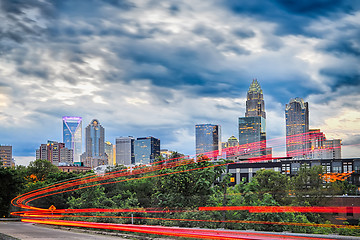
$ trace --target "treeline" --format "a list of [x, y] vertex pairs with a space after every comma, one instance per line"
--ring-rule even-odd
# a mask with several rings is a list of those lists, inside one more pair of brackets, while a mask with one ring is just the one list
[[[238, 229], [251, 229], [267, 231], [287, 231], [313, 233], [336, 233], [348, 235], [359, 235], [360, 231], [352, 228], [325, 227], [325, 224], [330, 224], [325, 215], [313, 213], [250, 213], [246, 211], [198, 211], [198, 207], [209, 206], [324, 206], [332, 195], [355, 193], [356, 187], [346, 181], [324, 182], [321, 177], [323, 170], [321, 166], [317, 166], [310, 168], [304, 167], [299, 170], [298, 175], [292, 178], [271, 170], [259, 170], [249, 183], [242, 183], [232, 187], [228, 187], [230, 176], [224, 174], [227, 162], [213, 163], [202, 157], [196, 161], [187, 159], [181, 160], [181, 155], [177, 154], [172, 155], [184, 163], [169, 168], [167, 163], [157, 171], [113, 179], [104, 181], [119, 181], [114, 184], [105, 184], [50, 196], [38, 199], [30, 203], [37, 207], [47, 208], [51, 205], [55, 205], [59, 209], [69, 208], [76, 209], [88, 208], [139, 209], [153, 209], [154, 211], [141, 212], [105, 213], [92, 213], [70, 215], [65, 219], [70, 220], [79, 219], [88, 221], [145, 224], [153, 224], [171, 226]], [[19, 194], [69, 179], [81, 177], [88, 173], [65, 173], [61, 172], [47, 161], [43, 160], [36, 160], [27, 167], [7, 168], [0, 168], [1, 190], [0, 203], [2, 216], [9, 216], [10, 206], [10, 200]], [[113, 170], [121, 170], [124, 166], [118, 166]]]

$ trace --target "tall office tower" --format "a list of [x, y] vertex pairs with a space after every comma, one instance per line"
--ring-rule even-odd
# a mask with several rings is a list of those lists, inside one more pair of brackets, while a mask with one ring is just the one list
[[114, 164], [114, 147], [112, 143], [108, 141], [106, 141], [105, 144], [105, 152], [107, 156], [108, 160], [108, 164], [109, 166], [113, 166]]
[[104, 129], [101, 125], [98, 120], [94, 119], [93, 119], [90, 124], [86, 127], [85, 132], [86, 149], [85, 154], [86, 159], [85, 161], [87, 166], [96, 167], [96, 166], [103, 165], [107, 164], [107, 157], [105, 154], [105, 133]]
[[326, 154], [324, 157], [324, 159], [341, 159], [341, 139], [335, 139], [331, 140], [328, 140], [324, 141], [324, 147], [326, 150]]
[[220, 125], [206, 124], [199, 124], [195, 126], [196, 146], [196, 155], [200, 155], [203, 154], [209, 157], [210, 158], [215, 158], [219, 155], [221, 155], [221, 130]]
[[311, 129], [309, 130], [308, 139], [308, 147], [309, 149], [307, 154], [307, 158], [310, 159], [341, 159], [341, 139], [339, 139], [327, 140], [324, 133], [319, 130], [321, 129]]
[[105, 142], [104, 137], [105, 139], [105, 133], [104, 129], [101, 125], [98, 120], [94, 119], [93, 119], [90, 124], [86, 127], [85, 131], [86, 151], [88, 155], [88, 156], [95, 157], [100, 157], [105, 155]]
[[253, 79], [252, 83], [251, 84], [247, 93], [246, 110], [245, 117], [256, 117], [260, 116], [266, 119], [265, 106], [264, 100], [263, 97], [263, 92], [258, 82], [257, 83], [257, 79]]
[[156, 158], [160, 156], [160, 139], [159, 139], [152, 137], [146, 137], [142, 138], [137, 138], [134, 142], [135, 162], [135, 164], [149, 164], [153, 162]]
[[309, 142], [308, 144], [309, 136], [309, 116], [308, 103], [301, 98], [295, 98], [290, 100], [289, 104], [286, 104], [285, 112], [286, 120], [286, 151], [288, 157], [292, 157], [296, 159], [304, 159], [308, 155], [309, 149]]
[[235, 136], [231, 136], [228, 140], [227, 143], [227, 147], [235, 147], [239, 145], [239, 141], [238, 140]]
[[59, 166], [62, 165], [73, 165], [74, 161], [73, 160], [73, 150], [71, 149], [65, 148], [61, 148], [60, 151], [60, 159]]
[[80, 156], [82, 153], [82, 117], [77, 117], [65, 116], [62, 118], [63, 122], [63, 142], [65, 143], [65, 147], [73, 150], [73, 156], [74, 154], [73, 161], [75, 162], [79, 162], [80, 160]]
[[270, 150], [266, 148], [266, 118], [265, 105], [263, 97], [263, 92], [259, 84], [254, 78], [251, 84], [247, 93], [246, 110], [245, 117], [240, 117], [238, 122], [239, 126], [239, 151], [244, 152], [247, 157], [255, 157], [266, 156]]
[[12, 146], [0, 145], [0, 166], [7, 167], [11, 167], [15, 165], [15, 164], [12, 158]]
[[124, 137], [116, 138], [116, 164], [119, 165], [128, 165], [135, 164], [134, 142], [136, 140], [131, 136], [127, 137]]
[[73, 163], [73, 150], [71, 149], [66, 148], [64, 143], [60, 143], [55, 141], [48, 141], [47, 144], [41, 144], [39, 148], [39, 149], [36, 150], [36, 159], [39, 159], [46, 160], [52, 163], [53, 165], [58, 166], [64, 164], [64, 165], [68, 165]]

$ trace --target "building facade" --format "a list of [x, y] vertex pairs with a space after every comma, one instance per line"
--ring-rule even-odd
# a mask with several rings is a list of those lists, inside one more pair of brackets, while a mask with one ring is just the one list
[[199, 124], [195, 126], [196, 148], [196, 155], [200, 155], [202, 154], [207, 156], [211, 158], [215, 158], [219, 155], [221, 155], [221, 130], [220, 125], [206, 124]]
[[266, 118], [265, 105], [263, 97], [263, 92], [257, 80], [254, 78], [251, 84], [247, 93], [246, 110], [245, 117], [240, 117], [238, 122], [239, 138], [239, 155], [243, 154], [245, 158], [246, 157], [257, 157], [266, 156], [267, 152], [266, 141]]
[[15, 164], [12, 157], [12, 146], [0, 145], [0, 168], [1, 166], [6, 167], [11, 167], [15, 166]]
[[254, 157], [266, 155], [266, 123], [264, 118], [258, 116], [256, 117], [243, 117], [239, 118], [239, 147], [241, 151], [245, 153], [246, 156]]
[[245, 117], [258, 117], [258, 116], [262, 117], [266, 120], [265, 103], [263, 97], [263, 92], [256, 78], [252, 82], [247, 93], [246, 110]]
[[108, 160], [108, 164], [106, 165], [113, 166], [116, 164], [115, 161], [114, 146], [111, 142], [107, 141], [105, 143], [105, 155], [106, 153]]
[[65, 147], [73, 150], [73, 161], [75, 162], [79, 162], [80, 160], [80, 156], [82, 153], [82, 117], [65, 116], [62, 118], [63, 124], [63, 142], [65, 143]]
[[39, 149], [36, 150], [36, 159], [40, 159], [50, 161], [53, 165], [57, 166], [62, 165], [72, 165], [73, 163], [73, 150], [65, 147], [65, 143], [61, 143], [54, 141], [49, 141], [45, 144], [41, 144], [39, 148]]
[[292, 157], [296, 159], [304, 159], [307, 157], [309, 148], [309, 114], [308, 103], [301, 98], [295, 98], [290, 100], [289, 104], [286, 104], [285, 110], [286, 124], [286, 152], [288, 157]]
[[137, 164], [148, 164], [153, 163], [156, 158], [160, 156], [160, 139], [159, 139], [152, 137], [146, 137], [142, 138], [137, 138], [134, 142], [134, 148], [135, 156], [134, 163]]
[[128, 165], [135, 164], [135, 151], [134, 146], [135, 138], [131, 136], [127, 137], [124, 137], [116, 138], [116, 164], [119, 165]]
[[339, 139], [327, 140], [325, 134], [318, 129], [311, 129], [309, 130], [308, 139], [308, 148], [307, 159], [341, 159], [341, 139]]
[[279, 159], [275, 161], [269, 161], [253, 162], [247, 161], [228, 165], [228, 171], [231, 175], [234, 181], [230, 184], [233, 185], [238, 184], [242, 182], [249, 182], [256, 174], [256, 172], [262, 169], [271, 170], [290, 176], [295, 176], [298, 172], [302, 166], [306, 165], [310, 167], [317, 166], [322, 166], [325, 173], [352, 173], [348, 180], [352, 184], [358, 186], [360, 192], [360, 158], [346, 159], [313, 159], [309, 160], [303, 159]]
[[107, 165], [107, 156], [105, 153], [105, 131], [97, 119], [93, 119], [87, 127], [86, 126], [85, 132], [85, 136], [86, 150], [82, 157], [82, 161], [85, 161], [85, 166], [88, 166], [95, 167], [99, 165], [103, 165], [103, 164]]

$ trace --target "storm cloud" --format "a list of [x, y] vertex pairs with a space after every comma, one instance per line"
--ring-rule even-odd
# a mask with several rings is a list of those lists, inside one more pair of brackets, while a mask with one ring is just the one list
[[[162, 147], [188, 154], [194, 153], [194, 125], [200, 123], [213, 123], [222, 125], [223, 141], [232, 135], [237, 136], [237, 117], [244, 116], [246, 92], [253, 78], [257, 78], [263, 89], [268, 116], [267, 120], [268, 138], [283, 137], [285, 132], [284, 119], [284, 106], [292, 97], [301, 97], [309, 101], [311, 120], [314, 127], [319, 126], [333, 138], [343, 138], [345, 142], [355, 144], [359, 134], [352, 134], [349, 130], [358, 119], [351, 113], [360, 107], [358, 100], [360, 77], [360, 3], [351, 0], [337, 1], [332, 0], [294, 1], [277, 0], [267, 1], [204, 1], [184, 0], [173, 3], [166, 1], [110, 0], [70, 1], [0, 0], [0, 118], [4, 124], [1, 128], [0, 144], [13, 144], [14, 156], [34, 156], [36, 147], [48, 140], [62, 141], [61, 128], [61, 117], [65, 115], [83, 116], [85, 126], [95, 117], [106, 128], [106, 140], [114, 142], [115, 137], [131, 135], [137, 137], [150, 135], [160, 138]], [[348, 126], [339, 127], [336, 123], [345, 115], [350, 117]], [[345, 156], [355, 156], [358, 152], [344, 149]]]

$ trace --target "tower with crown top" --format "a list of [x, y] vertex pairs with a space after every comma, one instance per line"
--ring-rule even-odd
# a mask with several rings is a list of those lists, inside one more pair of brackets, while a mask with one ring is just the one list
[[264, 100], [263, 97], [263, 92], [256, 78], [252, 82], [247, 93], [246, 108], [245, 118], [246, 117], [255, 117], [260, 116], [266, 119], [265, 106]]
[[266, 118], [265, 105], [263, 97], [263, 92], [257, 80], [258, 79], [253, 79], [251, 84], [247, 93], [246, 110], [245, 117], [239, 117], [239, 147], [243, 153], [244, 158], [261, 157], [270, 156], [272, 155], [271, 150], [266, 148]]

